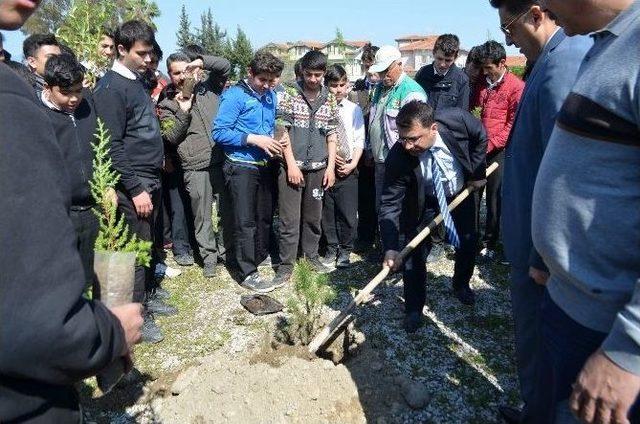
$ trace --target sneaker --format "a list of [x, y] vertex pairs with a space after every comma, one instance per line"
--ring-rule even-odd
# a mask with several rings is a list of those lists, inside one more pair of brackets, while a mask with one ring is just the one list
[[337, 258], [336, 263], [336, 267], [340, 269], [348, 268], [351, 264], [350, 259], [350, 252], [348, 251], [341, 250]]
[[145, 304], [147, 311], [153, 314], [165, 316], [172, 316], [177, 314], [178, 312], [177, 308], [167, 304], [161, 299], [153, 295], [150, 295], [147, 300]]
[[332, 269], [324, 265], [320, 260], [319, 256], [317, 256], [313, 258], [307, 258], [308, 261], [312, 268], [318, 273], [323, 274], [329, 273], [333, 270]]
[[479, 255], [484, 258], [490, 260], [494, 259], [495, 258], [497, 254], [496, 251], [493, 250], [485, 247], [481, 250]]
[[161, 287], [157, 287], [152, 291], [152, 295], [159, 299], [164, 300], [165, 300], [170, 298], [170, 293], [165, 289]]
[[319, 257], [319, 260], [325, 267], [330, 268], [334, 268], [336, 264], [336, 262], [337, 252], [332, 250], [328, 250], [325, 256]]
[[194, 263], [194, 259], [192, 255], [188, 254], [183, 254], [175, 256], [174, 255], [174, 259], [177, 264], [181, 266], [192, 266]]
[[284, 266], [280, 266], [275, 274], [274, 278], [272, 279], [271, 284], [275, 288], [282, 287], [288, 283], [291, 278], [292, 273], [292, 269], [288, 267]]
[[273, 266], [272, 261], [270, 256], [267, 256], [258, 266], [258, 268], [269, 268]]
[[215, 276], [216, 272], [216, 264], [214, 263], [205, 263], [203, 267], [203, 276], [206, 278], [211, 278]]
[[154, 274], [156, 278], [162, 278], [166, 275], [165, 274], [167, 267], [164, 263], [160, 262], [156, 264], [154, 270]]
[[241, 286], [247, 289], [257, 293], [262, 294], [268, 293], [272, 291], [276, 288], [272, 282], [267, 282], [263, 280], [257, 272], [255, 272], [248, 276], [242, 281]]
[[174, 278], [179, 276], [183, 272], [179, 269], [170, 267], [165, 265], [166, 268], [164, 274], [167, 278]]
[[149, 313], [145, 313], [143, 323], [141, 330], [142, 336], [142, 342], [149, 343], [158, 343], [162, 341], [164, 337], [160, 329], [156, 323], [153, 314]]

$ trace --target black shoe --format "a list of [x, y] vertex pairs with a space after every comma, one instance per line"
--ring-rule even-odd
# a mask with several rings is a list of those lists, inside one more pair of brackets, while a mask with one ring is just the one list
[[203, 276], [206, 278], [212, 278], [215, 276], [216, 272], [216, 264], [214, 263], [205, 263], [203, 267]]
[[188, 254], [184, 254], [180, 255], [174, 256], [174, 259], [177, 264], [181, 266], [192, 266], [194, 263], [194, 259], [192, 255]]
[[145, 305], [148, 312], [153, 314], [165, 316], [170, 316], [175, 315], [179, 312], [175, 307], [168, 305], [161, 299], [150, 294]]
[[337, 251], [336, 249], [328, 248], [326, 254], [322, 257], [319, 258], [319, 260], [324, 266], [328, 268], [332, 268], [335, 267], [336, 263]]
[[505, 405], [501, 405], [498, 410], [501, 417], [505, 423], [510, 424], [516, 424], [520, 423], [522, 413], [520, 409], [510, 406]]
[[307, 258], [307, 260], [311, 266], [314, 270], [316, 272], [320, 274], [325, 274], [329, 273], [333, 270], [332, 269], [324, 265], [320, 260], [319, 256], [317, 256], [313, 258]]
[[152, 296], [158, 299], [162, 300], [166, 300], [170, 298], [170, 293], [165, 289], [161, 287], [158, 287], [152, 290]]
[[457, 299], [463, 304], [469, 306], [473, 306], [475, 303], [475, 295], [473, 291], [468, 287], [464, 287], [456, 290], [454, 287], [454, 294]]
[[271, 284], [274, 288], [278, 288], [283, 286], [287, 284], [290, 280], [292, 275], [292, 270], [289, 266], [281, 265], [276, 272], [274, 278], [272, 279]]
[[351, 264], [350, 259], [350, 252], [345, 250], [340, 250], [336, 262], [336, 267], [340, 269], [348, 268]]
[[445, 256], [445, 252], [442, 246], [440, 245], [434, 245], [431, 250], [427, 258], [426, 262], [429, 263], [433, 263], [438, 261], [444, 258]]
[[153, 314], [147, 313], [144, 316], [143, 324], [141, 329], [142, 337], [142, 341], [146, 343], [158, 343], [162, 341], [164, 337], [160, 329], [156, 323]]
[[422, 326], [423, 322], [422, 314], [419, 312], [411, 312], [406, 314], [404, 320], [404, 328], [406, 332], [410, 334], [415, 332]]
[[276, 288], [271, 280], [271, 282], [264, 281], [257, 272], [255, 272], [248, 276], [242, 281], [241, 286], [247, 289], [260, 294], [264, 294], [272, 291]]

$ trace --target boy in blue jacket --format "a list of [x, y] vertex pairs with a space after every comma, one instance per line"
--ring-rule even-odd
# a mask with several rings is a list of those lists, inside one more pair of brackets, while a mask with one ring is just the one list
[[233, 211], [235, 255], [241, 276], [243, 287], [258, 293], [267, 293], [279, 287], [269, 281], [262, 280], [257, 271], [257, 265], [267, 257], [273, 208], [272, 192], [274, 180], [269, 162], [271, 158], [282, 153], [282, 146], [274, 137], [277, 100], [276, 94], [273, 89], [277, 84], [284, 66], [283, 62], [268, 52], [257, 52], [249, 66], [247, 78], [223, 93], [218, 114], [214, 121], [212, 133], [213, 140], [221, 146], [225, 153], [225, 162], [223, 167], [226, 185], [232, 199]]

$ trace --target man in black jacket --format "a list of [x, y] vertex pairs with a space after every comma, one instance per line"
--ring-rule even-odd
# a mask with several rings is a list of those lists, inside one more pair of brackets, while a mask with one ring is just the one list
[[[163, 162], [163, 143], [158, 119], [151, 99], [140, 77], [147, 69], [150, 62], [155, 39], [153, 29], [145, 23], [138, 21], [129, 21], [121, 25], [115, 33], [115, 39], [118, 57], [113, 66], [96, 85], [94, 96], [97, 114], [105, 123], [111, 136], [111, 155], [113, 167], [120, 175], [120, 181], [116, 187], [119, 211], [123, 214], [130, 229], [142, 240], [153, 241], [154, 231], [154, 224], [157, 220], [161, 192], [160, 173]], [[155, 287], [153, 270], [157, 261], [154, 254], [150, 269], [136, 265], [134, 292], [134, 301], [141, 302], [150, 297]], [[160, 342], [163, 337], [151, 314], [146, 314], [143, 332], [143, 340], [151, 342]], [[163, 312], [155, 308], [160, 302], [153, 299], [154, 309], [147, 312]]]
[[[391, 150], [387, 158], [380, 213], [380, 225], [385, 255], [384, 263], [394, 270], [399, 270], [402, 264], [397, 257], [402, 245], [410, 240], [429, 224], [442, 209], [437, 194], [438, 189], [443, 191], [442, 202], [450, 202], [466, 185], [481, 186], [485, 183], [487, 138], [482, 124], [468, 112], [458, 108], [441, 109], [434, 117], [433, 108], [426, 103], [414, 101], [402, 107], [396, 119], [400, 141]], [[474, 295], [469, 286], [475, 263], [478, 234], [475, 216], [475, 200], [471, 195], [450, 214], [456, 227], [449, 230], [457, 235], [459, 246], [456, 250], [456, 260], [453, 281], [454, 294], [463, 304], [474, 304]], [[405, 327], [408, 333], [416, 331], [421, 324], [426, 294], [426, 258], [431, 248], [431, 240], [419, 245], [405, 261], [403, 273], [405, 297]], [[441, 176], [439, 185], [432, 175]]]
[[[68, 174], [62, 164], [64, 160], [50, 122], [29, 86], [4, 64], [0, 64], [0, 198], [4, 199], [0, 212], [0, 238], [7, 247], [0, 256], [0, 387], [0, 423], [22, 422], [63, 423], [80, 421], [78, 397], [73, 384], [96, 373], [113, 361], [123, 356], [140, 337], [139, 329], [142, 322], [139, 303], [109, 309], [99, 302], [85, 299], [82, 295], [85, 283], [84, 273], [75, 243], [75, 233], [67, 212], [71, 203]], [[0, 0], [0, 29], [18, 29], [37, 6], [38, 2], [27, 3], [16, 0]]]
[[417, 72], [415, 79], [427, 93], [428, 102], [437, 112], [440, 108], [457, 107], [468, 111], [470, 93], [469, 80], [465, 72], [456, 65], [455, 61], [459, 54], [460, 42], [458, 36], [451, 34], [443, 34], [436, 40], [433, 52], [434, 60], [432, 64], [424, 66]]

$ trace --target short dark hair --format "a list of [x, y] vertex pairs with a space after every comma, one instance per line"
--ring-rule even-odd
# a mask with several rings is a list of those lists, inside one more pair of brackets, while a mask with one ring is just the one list
[[503, 45], [496, 41], [492, 40], [486, 42], [481, 46], [480, 51], [480, 59], [482, 63], [489, 61], [496, 65], [501, 61], [506, 59], [506, 51]]
[[506, 11], [512, 14], [517, 14], [523, 12], [532, 6], [540, 4], [539, 0], [488, 0], [493, 8], [499, 9], [504, 7]]
[[362, 54], [361, 61], [363, 62], [374, 63], [375, 61], [375, 55], [379, 49], [379, 47], [378, 46], [374, 46], [370, 43], [367, 43], [362, 49]]
[[451, 34], [443, 34], [438, 37], [435, 43], [433, 50], [434, 54], [438, 51], [442, 52], [446, 56], [453, 56], [459, 54], [460, 45], [460, 41], [457, 35]]
[[159, 62], [162, 60], [164, 55], [162, 50], [160, 46], [157, 42], [158, 41], [154, 40], [153, 45], [153, 54], [155, 55]]
[[114, 42], [117, 52], [119, 45], [122, 45], [128, 52], [136, 42], [143, 42], [153, 47], [155, 40], [154, 32], [151, 26], [144, 22], [136, 20], [130, 20], [119, 26], [114, 35]]
[[327, 87], [331, 82], [338, 82], [347, 79], [347, 73], [345, 69], [341, 65], [337, 64], [332, 64], [334, 65], [329, 66], [324, 77], [324, 82]]
[[431, 126], [435, 121], [433, 107], [426, 103], [418, 100], [413, 100], [404, 105], [400, 110], [396, 118], [396, 125], [400, 128], [410, 128], [416, 120], [425, 128]]
[[51, 87], [57, 86], [64, 89], [70, 88], [74, 85], [83, 81], [84, 77], [84, 69], [74, 56], [64, 53], [60, 55], [50, 57], [45, 64], [44, 79], [47, 85]]
[[172, 63], [177, 62], [187, 62], [187, 63], [191, 62], [191, 61], [188, 55], [183, 52], [176, 52], [171, 54], [167, 57], [166, 62], [167, 71], [170, 72], [170, 67]]
[[101, 32], [102, 36], [106, 36], [112, 39], [113, 40], [115, 39], [114, 30], [111, 28], [107, 27], [103, 27]]
[[306, 53], [301, 59], [301, 70], [311, 70], [326, 71], [327, 65], [327, 59], [326, 55], [319, 51], [315, 50], [311, 50]]
[[182, 52], [186, 54], [189, 58], [189, 62], [193, 61], [204, 55], [206, 55], [206, 50], [201, 46], [197, 44], [189, 44], [182, 49]]
[[467, 56], [466, 61], [466, 65], [471, 64], [473, 64], [477, 66], [481, 65], [482, 61], [481, 55], [482, 47], [483, 46], [479, 45], [471, 48]]
[[267, 74], [280, 76], [284, 68], [284, 62], [271, 53], [265, 50], [258, 50], [249, 64], [252, 75]]
[[29, 57], [34, 57], [39, 49], [43, 46], [58, 46], [60, 45], [55, 35], [51, 33], [45, 34], [34, 34], [26, 38], [23, 43], [23, 54], [25, 59]]
[[298, 79], [302, 78], [302, 65], [301, 58], [297, 60], [294, 65], [294, 74], [296, 79]]
[[74, 50], [70, 47], [65, 44], [61, 44], [63, 43], [59, 44], [59, 47], [61, 51], [61, 54], [67, 54], [72, 56], [75, 58], [77, 58], [77, 56]]

